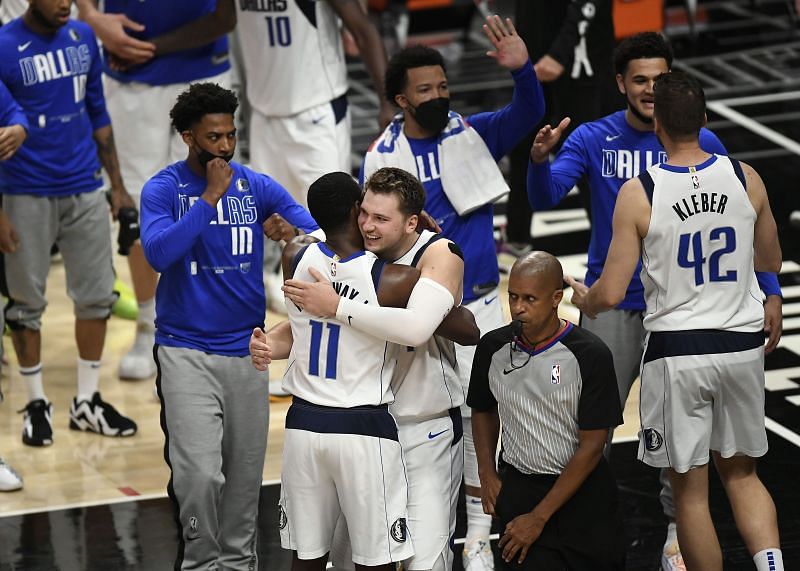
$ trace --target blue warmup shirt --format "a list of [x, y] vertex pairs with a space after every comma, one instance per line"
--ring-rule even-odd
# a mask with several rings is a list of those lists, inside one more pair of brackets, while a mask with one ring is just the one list
[[[228, 38], [224, 35], [215, 41], [200, 47], [158, 56], [141, 65], [135, 66], [123, 72], [115, 71], [106, 66], [104, 71], [113, 78], [124, 83], [135, 81], [151, 85], [165, 85], [177, 83], [187, 83], [221, 74], [230, 68]], [[216, 0], [139, 0], [135, 1], [123, 0], [105, 0], [104, 13], [122, 13], [132, 20], [144, 25], [145, 29], [141, 32], [127, 31], [131, 36], [146, 41], [172, 31], [205, 15], [214, 12], [216, 7]]]
[[154, 269], [161, 273], [156, 296], [156, 342], [166, 346], [190, 348], [218, 355], [246, 356], [252, 328], [263, 325], [266, 304], [263, 277], [263, 222], [275, 211], [299, 228], [309, 232], [318, 228], [310, 214], [292, 198], [284, 188], [268, 176], [257, 173], [237, 163], [231, 162], [234, 173], [230, 187], [215, 209], [200, 198], [207, 186], [207, 180], [193, 173], [184, 160], [162, 169], [144, 185], [141, 198], [141, 233], [145, 256]]
[[[499, 283], [499, 270], [493, 234], [493, 207], [489, 203], [464, 216], [459, 216], [444, 192], [441, 184], [438, 149], [441, 139], [437, 136], [426, 139], [408, 139], [418, 170], [417, 177], [423, 184], [426, 194], [425, 209], [442, 228], [442, 235], [456, 243], [465, 255], [463, 304], [466, 304], [480, 297]], [[537, 125], [544, 113], [544, 102], [542, 89], [533, 70], [533, 65], [529, 62], [521, 68], [513, 72], [514, 88], [512, 103], [495, 112], [480, 113], [466, 117], [466, 122], [473, 127], [486, 144], [494, 159], [498, 161], [515, 147], [523, 137]], [[359, 181], [363, 184], [363, 163]]]
[[13, 98], [4, 83], [0, 82], [0, 127], [16, 125], [20, 125], [28, 131], [29, 125], [26, 117], [22, 109], [19, 105]]
[[0, 164], [7, 187], [4, 192], [8, 194], [34, 194], [44, 196], [65, 196], [95, 190], [103, 184], [93, 132], [111, 123], [104, 100], [101, 78], [102, 65], [95, 35], [86, 23], [71, 20], [50, 37], [32, 32], [19, 17], [0, 29], [0, 78], [24, 112], [28, 122], [28, 134], [24, 143], [12, 158]]
[[[611, 241], [613, 213], [619, 188], [629, 179], [635, 177], [652, 165], [668, 160], [665, 152], [653, 131], [638, 131], [627, 123], [624, 109], [593, 122], [581, 124], [567, 138], [552, 164], [546, 162], [538, 165], [529, 160], [527, 183], [528, 198], [534, 211], [550, 209], [559, 203], [584, 174], [589, 178], [592, 215], [591, 233], [588, 255], [588, 265], [585, 282], [590, 287], [601, 275]], [[616, 308], [641, 311], [645, 309], [644, 291], [640, 278], [641, 263], [638, 263], [624, 300]], [[700, 145], [706, 152], [726, 155], [726, 150], [719, 140], [710, 130], [702, 129], [700, 133]]]

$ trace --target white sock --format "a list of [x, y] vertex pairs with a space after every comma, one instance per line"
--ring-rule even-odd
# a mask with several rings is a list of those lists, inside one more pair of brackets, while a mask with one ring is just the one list
[[79, 357], [77, 366], [78, 372], [77, 376], [78, 384], [76, 399], [78, 402], [85, 401], [91, 401], [94, 394], [98, 389], [99, 384], [100, 368], [101, 362], [85, 360]]
[[30, 402], [41, 399], [47, 401], [47, 399], [43, 389], [42, 372], [42, 365], [41, 362], [31, 367], [20, 367], [20, 372], [24, 379], [25, 380], [28, 393], [29, 401]]
[[756, 553], [753, 558], [757, 571], [784, 571], [784, 568], [781, 549], [775, 548], [769, 548]]
[[466, 495], [467, 530], [465, 543], [479, 539], [488, 540], [491, 530], [491, 516], [483, 512], [481, 498], [469, 495]]
[[154, 325], [156, 313], [155, 308], [155, 298], [151, 298], [150, 300], [138, 303], [138, 313], [137, 324], [141, 330], [144, 326], [148, 326], [151, 331], [154, 329]]

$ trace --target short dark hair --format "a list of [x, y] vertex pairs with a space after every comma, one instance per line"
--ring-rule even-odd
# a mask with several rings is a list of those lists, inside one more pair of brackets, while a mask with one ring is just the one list
[[233, 115], [238, 107], [238, 99], [233, 92], [214, 83], [193, 83], [178, 96], [175, 104], [169, 113], [174, 128], [179, 133], [189, 130], [194, 124], [202, 120], [203, 116], [209, 114], [224, 113]]
[[322, 230], [328, 233], [342, 229], [349, 221], [349, 214], [361, 198], [361, 189], [358, 183], [350, 174], [343, 172], [333, 172], [321, 176], [310, 185], [307, 195], [307, 201], [310, 213]]
[[424, 206], [426, 198], [425, 191], [420, 181], [413, 175], [402, 169], [391, 167], [384, 167], [375, 171], [365, 183], [365, 189], [379, 194], [395, 194], [398, 198], [401, 212], [407, 216], [420, 214]]
[[676, 71], [663, 74], [657, 78], [654, 84], [654, 114], [659, 123], [670, 137], [677, 139], [687, 139], [697, 137], [705, 121], [706, 104], [704, 92], [701, 85], [697, 79], [687, 73]]
[[669, 43], [661, 34], [654, 32], [644, 32], [626, 38], [620, 42], [614, 51], [613, 57], [615, 73], [624, 75], [631, 60], [640, 59], [651, 59], [660, 58], [666, 60], [668, 69], [672, 68], [673, 56], [672, 48]]
[[405, 89], [407, 82], [407, 70], [420, 67], [431, 66], [440, 66], [446, 72], [445, 62], [440, 52], [435, 49], [422, 45], [415, 45], [403, 49], [394, 54], [388, 62], [384, 80], [385, 96], [390, 103], [395, 103], [395, 97]]

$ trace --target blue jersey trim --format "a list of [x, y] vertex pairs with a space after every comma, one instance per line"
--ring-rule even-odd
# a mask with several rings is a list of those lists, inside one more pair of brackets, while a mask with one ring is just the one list
[[567, 321], [567, 326], [548, 343], [535, 349], [531, 348], [519, 340], [515, 342], [516, 347], [534, 356], [544, 352], [551, 348], [572, 330], [574, 326], [571, 322]]
[[[340, 257], [335, 253], [325, 242], [321, 242], [317, 244], [319, 248], [322, 253], [331, 258], [336, 259]], [[361, 256], [365, 255], [365, 251], [361, 250], [363, 251], [358, 251], [345, 258], [338, 259], [338, 263], [345, 263]]]
[[649, 202], [652, 206], [653, 199], [654, 189], [654, 182], [651, 175], [648, 171], [643, 171], [638, 177], [638, 178], [642, 185]]
[[385, 260], [377, 259], [373, 264], [371, 270], [371, 274], [375, 291], [377, 294], [379, 287], [379, 285], [386, 262]]
[[448, 412], [453, 426], [453, 438], [451, 446], [454, 446], [460, 442], [463, 436], [463, 422], [460, 407], [450, 408]]
[[285, 429], [304, 430], [317, 433], [342, 434], [354, 434], [391, 440], [398, 441], [397, 426], [386, 405], [370, 406], [360, 406], [349, 408], [329, 407], [317, 405], [295, 396], [291, 406], [287, 412]]
[[696, 171], [702, 170], [710, 166], [717, 160], [717, 156], [712, 154], [711, 157], [702, 163], [693, 167], [683, 166], [676, 166], [663, 163], [659, 164], [659, 168], [666, 170], [670, 172], [679, 173], [689, 173], [692, 168]]
[[729, 159], [733, 168], [734, 172], [741, 183], [743, 188], [746, 193], [747, 187], [746, 179], [740, 162], [737, 160], [729, 157]]
[[742, 332], [719, 330], [695, 330], [693, 331], [659, 332], [652, 332], [649, 337], [643, 363], [647, 363], [661, 358], [690, 355], [718, 354], [738, 352], [764, 347], [764, 332]]

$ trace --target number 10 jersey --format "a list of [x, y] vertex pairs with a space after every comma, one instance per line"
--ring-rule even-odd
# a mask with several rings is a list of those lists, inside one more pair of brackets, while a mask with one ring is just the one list
[[752, 332], [762, 330], [764, 314], [761, 295], [754, 272], [754, 227], [756, 215], [746, 191], [745, 177], [738, 162], [723, 156], [712, 155], [707, 161], [694, 167], [679, 167], [666, 164], [655, 165], [639, 177], [651, 201], [652, 208], [648, 232], [642, 243], [642, 264], [641, 279], [644, 285], [647, 308], [644, 324], [648, 331], [677, 331], [707, 329]]

